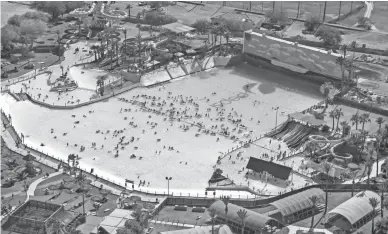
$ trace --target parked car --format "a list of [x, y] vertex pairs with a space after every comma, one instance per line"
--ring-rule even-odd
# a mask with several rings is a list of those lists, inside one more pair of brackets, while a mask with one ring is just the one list
[[142, 1], [138, 3], [138, 6], [146, 6], [148, 4], [146, 2]]

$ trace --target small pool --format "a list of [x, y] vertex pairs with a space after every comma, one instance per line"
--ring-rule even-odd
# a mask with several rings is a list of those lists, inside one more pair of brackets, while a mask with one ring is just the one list
[[117, 77], [103, 70], [100, 70], [96, 68], [91, 68], [80, 66], [74, 66], [70, 68], [69, 73], [69, 77], [76, 81], [78, 85], [79, 88], [82, 88], [92, 90], [96, 90], [98, 77], [99, 77], [106, 75], [108, 76], [105, 80], [105, 84], [106, 84], [110, 83], [119, 79], [119, 77]]

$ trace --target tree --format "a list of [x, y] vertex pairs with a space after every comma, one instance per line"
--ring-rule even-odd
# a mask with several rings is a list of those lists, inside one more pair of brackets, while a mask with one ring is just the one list
[[192, 27], [196, 29], [199, 33], [204, 34], [207, 32], [210, 27], [211, 23], [211, 22], [206, 19], [199, 19], [195, 21], [192, 25]]
[[356, 126], [356, 130], [358, 130], [358, 126], [360, 119], [360, 115], [358, 114], [358, 110], [357, 113], [353, 114], [350, 120], [350, 121], [353, 123], [351, 124]]
[[[326, 161], [326, 162], [323, 163], [322, 166], [323, 171], [325, 172], [328, 178], [329, 178], [329, 173], [332, 168], [332, 164], [331, 164]], [[329, 180], [328, 179], [326, 183], [325, 200], [325, 209], [324, 214], [328, 213], [327, 212], [328, 200], [328, 184]]]
[[361, 114], [360, 118], [360, 122], [362, 125], [362, 131], [364, 131], [365, 125], [365, 123], [370, 122], [371, 122], [370, 115], [369, 113], [364, 113], [362, 114]]
[[381, 218], [385, 217], [384, 216], [383, 212], [384, 208], [384, 193], [387, 192], [388, 192], [388, 182], [383, 183], [379, 184], [378, 185], [378, 189], [380, 190], [381, 194]]
[[30, 47], [32, 48], [34, 40], [36, 39], [46, 31], [47, 27], [46, 23], [42, 21], [29, 19], [30, 20], [23, 20], [20, 25], [20, 34], [22, 38], [25, 45], [27, 45], [31, 43]]
[[382, 219], [376, 222], [375, 233], [379, 234], [382, 233], [388, 233], [388, 217], [383, 217]]
[[269, 19], [270, 23], [282, 25], [285, 25], [288, 21], [288, 15], [287, 11], [279, 10], [281, 11], [267, 11], [265, 15], [268, 19]]
[[344, 114], [341, 108], [340, 109], [336, 109], [335, 112], [335, 116], [337, 120], [336, 131], [338, 130], [338, 127], [341, 116], [345, 115]]
[[374, 234], [374, 221], [376, 214], [376, 208], [378, 204], [378, 200], [376, 198], [372, 197], [373, 198], [369, 198], [369, 203], [372, 207], [373, 208], [372, 219], [372, 230], [371, 228], [372, 232], [370, 233]]
[[241, 234], [244, 234], [245, 225], [245, 221], [246, 219], [249, 215], [247, 214], [247, 210], [243, 209], [239, 209], [241, 210], [237, 211], [237, 214], [240, 219], [241, 223]]
[[79, 175], [75, 177], [75, 183], [79, 185], [80, 185], [82, 192], [82, 199], [83, 199], [82, 201], [83, 215], [87, 214], [85, 212], [85, 205], [84, 207], [85, 201], [85, 191], [84, 187], [85, 185], [85, 181], [86, 177], [82, 174], [82, 170], [80, 170]]
[[348, 125], [349, 126], [347, 121], [342, 121], [340, 124], [342, 128], [342, 132], [344, 135], [345, 129]]
[[386, 121], [381, 117], [378, 117], [376, 120], [376, 122], [379, 126], [379, 131], [381, 129], [381, 125]]
[[335, 118], [336, 117], [335, 112], [336, 109], [334, 109], [329, 112], [329, 117], [333, 118], [332, 119], [332, 132], [334, 130]]
[[330, 91], [335, 89], [334, 88], [334, 87], [332, 83], [330, 82], [326, 82], [320, 86], [320, 90], [321, 94], [323, 94], [325, 96], [325, 100], [326, 108], [328, 107], [328, 103], [329, 101], [332, 97], [328, 96], [330, 95]]
[[64, 224], [61, 221], [54, 218], [52, 218], [47, 221], [47, 226], [51, 228], [54, 233], [54, 234], [58, 234], [62, 233], [64, 228]]
[[364, 17], [365, 16], [362, 16], [358, 17], [358, 25], [361, 25], [359, 26], [366, 28], [364, 29], [370, 30], [372, 26], [372, 22], [371, 22], [370, 18]]
[[[310, 197], [309, 198], [310, 202], [311, 201], [313, 209], [315, 208], [320, 199], [318, 196], [314, 195]], [[315, 213], [313, 213], [311, 221], [311, 225], [310, 230], [312, 230], [314, 225], [314, 221]]]
[[228, 196], [221, 196], [221, 200], [225, 205], [225, 214], [229, 213], [228, 212], [228, 206], [230, 199], [230, 197]]
[[21, 20], [19, 15], [16, 14], [12, 16], [8, 19], [7, 23], [8, 25], [12, 25], [18, 27], [20, 26], [20, 20]]
[[315, 37], [317, 37], [321, 40], [323, 41], [325, 46], [334, 46], [339, 45], [342, 41], [342, 39], [340, 31], [336, 29], [325, 26], [324, 27], [320, 27], [320, 29], [315, 33]]
[[310, 153], [310, 155], [311, 161], [314, 157], [314, 153], [319, 149], [319, 145], [316, 141], [312, 140], [308, 142], [307, 141], [306, 148]]
[[106, 189], [102, 189], [101, 188], [100, 193], [102, 196], [104, 201], [107, 201], [107, 198], [106, 197], [112, 192], [110, 190]]
[[58, 53], [59, 59], [60, 61], [62, 51], [61, 46], [61, 37], [62, 31], [59, 29], [58, 28], [55, 32], [57, 36], [58, 49]]
[[210, 209], [208, 209], [209, 215], [211, 219], [212, 229], [212, 234], [215, 234], [214, 229], [215, 222], [216, 210], [212, 208]]
[[58, 16], [59, 16], [66, 12], [67, 9], [66, 6], [65, 2], [55, 2], [47, 1], [43, 1], [41, 2], [34, 2], [30, 5], [31, 7], [44, 12], [51, 14], [52, 18], [52, 20], [56, 20]]
[[308, 17], [304, 23], [304, 25], [307, 31], [315, 31], [315, 29], [319, 26], [321, 22], [319, 16], [310, 15], [309, 17], [308, 15]]

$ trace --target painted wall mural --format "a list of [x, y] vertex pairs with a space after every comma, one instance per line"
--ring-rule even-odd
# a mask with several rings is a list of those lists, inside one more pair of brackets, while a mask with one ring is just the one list
[[[319, 51], [315, 48], [311, 48], [299, 45], [294, 45], [294, 43], [276, 38], [265, 36], [265, 37], [261, 34], [253, 32], [249, 33], [245, 32], [244, 48], [244, 52], [250, 53], [271, 60], [276, 65], [284, 63], [301, 68], [299, 70], [303, 71], [304, 69], [322, 74], [340, 78], [341, 76], [341, 67], [336, 64], [336, 59], [341, 55], [333, 53], [329, 54], [325, 51]], [[284, 67], [289, 69], [289, 67], [284, 66]]]

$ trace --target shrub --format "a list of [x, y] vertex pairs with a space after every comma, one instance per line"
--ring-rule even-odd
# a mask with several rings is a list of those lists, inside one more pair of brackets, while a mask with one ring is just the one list
[[178, 21], [176, 18], [170, 15], [161, 14], [156, 12], [147, 12], [144, 18], [145, 20], [148, 24], [156, 26], [163, 25], [176, 22]]
[[339, 30], [325, 26], [326, 27], [322, 27], [315, 33], [315, 37], [317, 37], [323, 41], [325, 46], [332, 46], [339, 45], [342, 41], [341, 33]]
[[274, 11], [274, 12], [271, 10], [266, 12], [265, 16], [269, 19], [270, 23], [282, 25], [285, 25], [288, 21], [288, 13], [285, 11]]
[[317, 16], [310, 15], [306, 20], [304, 23], [305, 28], [309, 31], [313, 31], [319, 26], [321, 21], [319, 17]]
[[196, 30], [202, 34], [206, 33], [211, 24], [211, 22], [206, 19], [200, 19], [198, 20], [193, 24], [191, 26], [196, 29]]
[[231, 31], [243, 31], [243, 23], [244, 22], [233, 19], [227, 19], [225, 22], [226, 27]]

